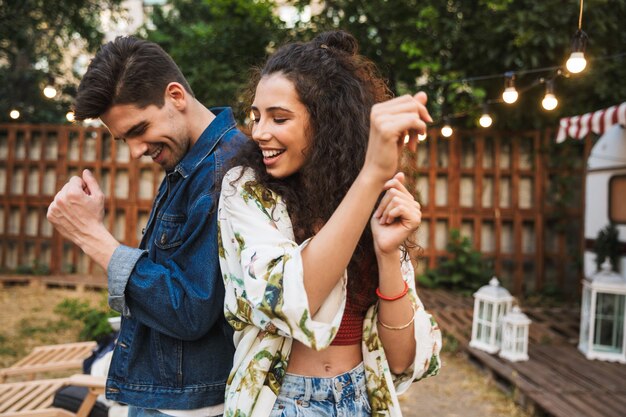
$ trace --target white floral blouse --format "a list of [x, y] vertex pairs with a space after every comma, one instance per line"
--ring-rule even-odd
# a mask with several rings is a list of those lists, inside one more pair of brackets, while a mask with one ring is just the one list
[[[339, 327], [346, 301], [346, 272], [315, 316], [311, 317], [304, 285], [301, 252], [308, 242], [298, 245], [295, 241], [291, 223], [285, 204], [279, 196], [256, 183], [253, 172], [249, 169], [235, 182], [242, 170], [238, 167], [231, 170], [224, 177], [218, 211], [219, 225], [219, 249], [220, 263], [226, 290], [225, 303], [225, 316], [235, 331], [234, 340], [236, 348], [233, 368], [227, 382], [224, 417], [269, 417], [286, 371], [293, 339], [313, 349], [322, 350], [329, 346]], [[377, 330], [377, 304], [370, 307], [364, 319], [362, 349], [366, 375], [367, 389], [373, 416], [402, 416], [397, 395], [405, 391], [412, 382], [438, 373], [440, 362], [441, 334], [436, 323], [425, 310], [416, 293], [413, 270], [410, 262], [402, 262], [402, 275], [409, 286], [409, 295], [415, 306], [414, 328], [416, 345], [414, 365], [401, 375], [391, 374]]]

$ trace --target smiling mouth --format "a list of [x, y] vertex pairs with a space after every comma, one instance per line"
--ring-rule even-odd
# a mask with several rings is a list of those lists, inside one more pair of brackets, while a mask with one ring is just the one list
[[149, 154], [152, 159], [155, 160], [156, 160], [162, 151], [164, 146], [163, 145], [159, 145]]
[[262, 152], [264, 159], [270, 159], [276, 157], [281, 154], [285, 152], [284, 148], [283, 150], [262, 150]]

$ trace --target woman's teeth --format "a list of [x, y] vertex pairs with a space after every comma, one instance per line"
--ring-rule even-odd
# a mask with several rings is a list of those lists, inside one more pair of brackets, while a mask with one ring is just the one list
[[271, 158], [276, 156], [284, 152], [284, 150], [263, 150], [262, 153], [264, 158]]

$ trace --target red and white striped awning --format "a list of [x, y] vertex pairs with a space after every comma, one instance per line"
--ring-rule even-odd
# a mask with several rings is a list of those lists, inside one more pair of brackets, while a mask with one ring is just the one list
[[604, 109], [580, 115], [560, 119], [559, 128], [556, 140], [559, 143], [564, 141], [567, 137], [571, 137], [575, 139], [582, 139], [591, 131], [601, 136], [604, 131], [614, 124], [618, 123], [622, 125], [626, 125], [626, 102], [620, 104]]

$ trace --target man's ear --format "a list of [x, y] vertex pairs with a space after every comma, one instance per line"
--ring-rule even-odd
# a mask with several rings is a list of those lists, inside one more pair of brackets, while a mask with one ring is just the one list
[[184, 87], [180, 83], [176, 82], [170, 82], [166, 87], [164, 100], [170, 100], [175, 107], [180, 111], [186, 110], [188, 94]]

